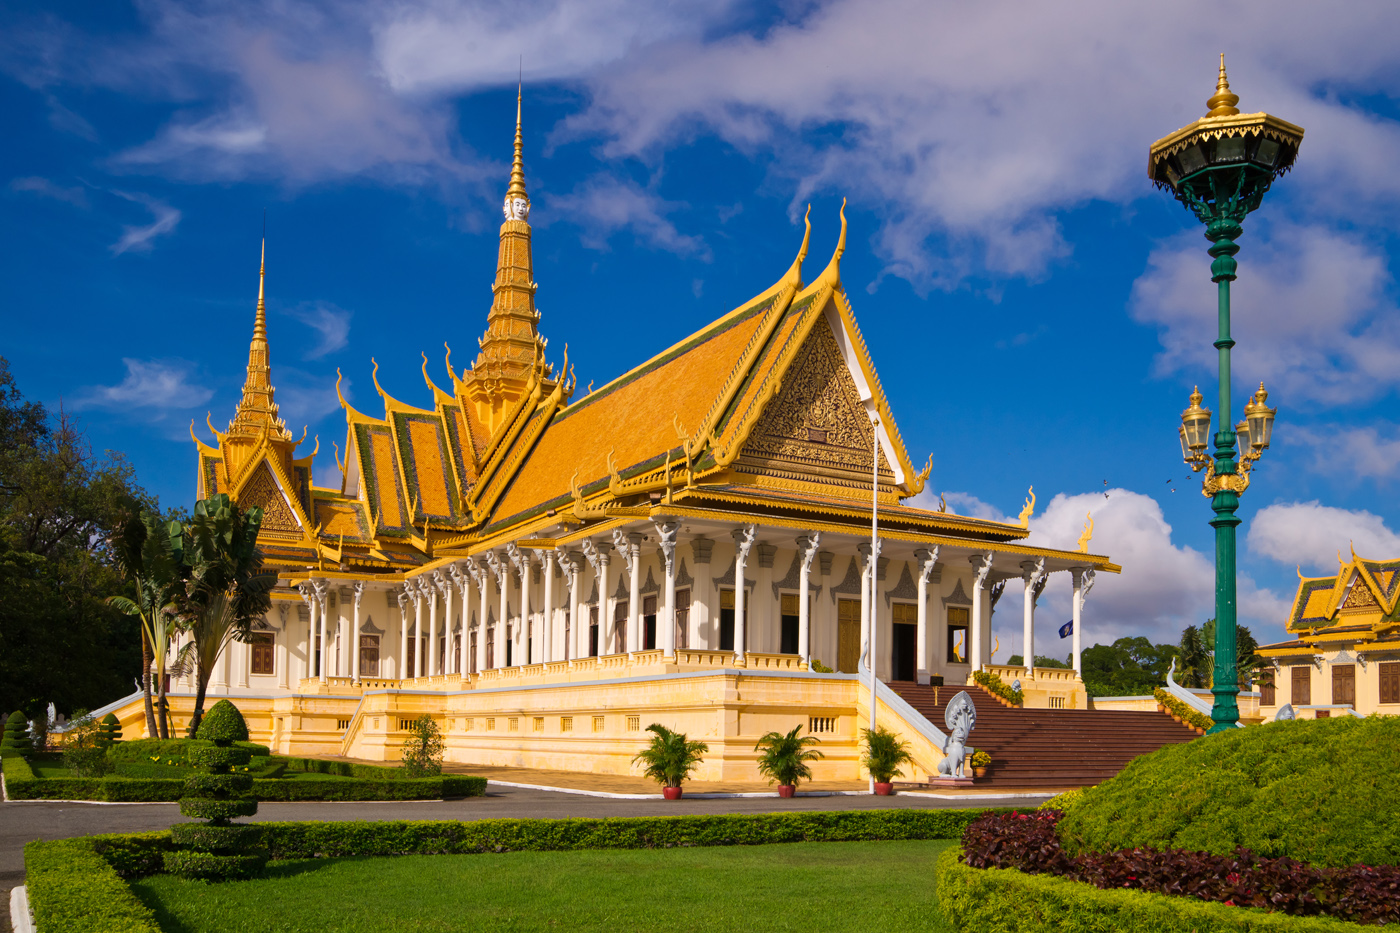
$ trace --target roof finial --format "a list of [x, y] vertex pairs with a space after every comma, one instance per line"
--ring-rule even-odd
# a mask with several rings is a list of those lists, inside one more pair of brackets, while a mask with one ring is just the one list
[[262, 239], [259, 279], [259, 289], [255, 317], [254, 340], [266, 340], [265, 299], [265, 229]]
[[523, 167], [523, 143], [521, 113], [521, 107], [523, 88], [523, 82], [518, 85], [517, 100], [517, 117], [514, 144], [514, 155], [509, 188], [506, 196], [508, 200], [518, 198], [524, 199], [528, 198], [526, 191]]
[[1231, 116], [1240, 113], [1235, 105], [1239, 102], [1239, 97], [1231, 91], [1227, 76], [1223, 53], [1221, 53], [1216, 93], [1207, 102], [1209, 109], [1207, 116], [1212, 117]]

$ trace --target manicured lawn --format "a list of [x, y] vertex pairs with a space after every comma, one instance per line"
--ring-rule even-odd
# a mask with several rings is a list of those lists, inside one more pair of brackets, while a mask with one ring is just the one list
[[813, 843], [658, 850], [624, 850], [284, 861], [270, 864], [265, 879], [213, 885], [156, 875], [131, 885], [156, 912], [165, 933], [395, 933], [399, 931], [687, 931], [803, 931], [807, 933], [943, 933], [950, 930], [938, 912], [933, 876], [934, 863], [951, 841]]

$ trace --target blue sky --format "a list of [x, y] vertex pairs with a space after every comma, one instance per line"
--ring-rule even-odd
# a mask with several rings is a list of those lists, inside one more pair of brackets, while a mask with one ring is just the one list
[[[596, 2], [324, 4], [281, 2], [7, 5], [0, 14], [0, 101], [12, 141], [0, 153], [6, 355], [25, 394], [80, 413], [96, 446], [123, 450], [162, 502], [189, 504], [195, 489], [189, 422], [226, 424], [238, 399], [256, 292], [258, 237], [267, 214], [269, 330], [277, 395], [289, 425], [319, 437], [318, 480], [338, 484], [331, 446], [345, 435], [333, 388], [338, 366], [355, 405], [377, 413], [370, 357], [387, 392], [426, 405], [420, 352], [441, 381], [444, 340], [465, 366], [484, 326], [511, 141], [516, 70], [523, 62], [526, 151], [542, 329], [556, 357], [567, 343], [582, 385], [603, 382], [767, 287], [792, 261], [806, 203], [813, 207], [812, 263], [823, 264], [835, 243], [841, 197], [849, 197], [850, 241], [842, 273], [912, 457], [935, 456], [931, 486], [964, 514], [1016, 515], [1031, 484], [1036, 487], [1035, 540], [1070, 548], [1092, 509], [1095, 547], [1123, 563], [1124, 577], [1100, 581], [1085, 610], [1090, 641], [1131, 633], [1164, 640], [1211, 613], [1212, 532], [1197, 480], [1180, 464], [1175, 426], [1193, 384], [1214, 385], [1213, 290], [1200, 226], [1145, 178], [1148, 145], [1204, 112], [1222, 50], [1243, 111], [1266, 110], [1307, 128], [1298, 164], [1246, 223], [1235, 292], [1236, 410], [1262, 378], [1280, 409], [1274, 441], [1241, 508], [1241, 617], [1266, 639], [1279, 638], [1297, 566], [1330, 573], [1338, 548], [1377, 557], [1400, 556], [1395, 484], [1400, 468], [1400, 333], [1395, 294], [1400, 9], [1391, 4], [1177, 3], [1169, 22], [1143, 4], [783, 2], [767, 6]], [[1068, 600], [1052, 586], [1047, 610], [1057, 621]], [[1017, 649], [1018, 620], [1008, 618], [1001, 644]]]

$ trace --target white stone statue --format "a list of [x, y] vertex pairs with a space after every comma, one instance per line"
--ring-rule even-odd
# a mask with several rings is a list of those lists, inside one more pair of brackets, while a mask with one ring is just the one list
[[967, 739], [976, 722], [976, 711], [972, 700], [966, 691], [960, 691], [948, 704], [945, 710], [945, 723], [949, 731], [948, 738], [943, 749], [946, 758], [938, 764], [938, 770], [941, 775], [958, 778], [965, 777], [965, 763]]

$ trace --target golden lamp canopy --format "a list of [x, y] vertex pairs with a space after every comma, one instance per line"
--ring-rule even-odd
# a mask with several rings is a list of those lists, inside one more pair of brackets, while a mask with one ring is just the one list
[[1304, 132], [1302, 128], [1266, 113], [1240, 113], [1236, 106], [1240, 98], [1230, 90], [1222, 53], [1216, 92], [1207, 102], [1208, 115], [1155, 142], [1150, 148], [1149, 175], [1155, 186], [1177, 190], [1183, 180], [1209, 168], [1237, 165], [1250, 167], [1277, 177], [1293, 166]]

